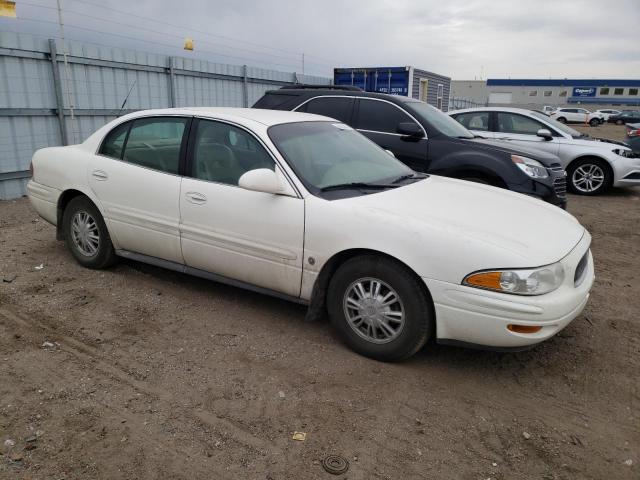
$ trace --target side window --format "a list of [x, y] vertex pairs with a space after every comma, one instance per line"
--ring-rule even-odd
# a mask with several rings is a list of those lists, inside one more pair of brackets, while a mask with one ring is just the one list
[[331, 117], [336, 119], [344, 123], [350, 123], [352, 108], [353, 110], [354, 99], [345, 97], [344, 98], [334, 97], [325, 97], [311, 100], [296, 110], [299, 111]]
[[397, 133], [397, 127], [400, 122], [416, 122], [399, 108], [392, 104], [381, 101], [373, 100], [369, 100], [363, 98], [359, 100], [359, 106], [355, 121], [355, 128], [365, 130], [389, 133]]
[[191, 176], [198, 179], [231, 185], [238, 185], [239, 178], [246, 172], [254, 169], [265, 168], [274, 170], [275, 166], [274, 161], [261, 144], [248, 132], [232, 125], [216, 121], [198, 120], [191, 170]]
[[498, 125], [498, 131], [504, 133], [524, 134], [535, 135], [539, 129], [546, 128], [544, 125], [528, 117], [520, 115], [508, 113], [499, 112], [497, 113]]
[[188, 119], [184, 118], [162, 117], [137, 119], [133, 123], [125, 147], [123, 160], [141, 166], [174, 174], [178, 174], [180, 153], [184, 130]]
[[455, 119], [465, 127], [470, 130], [488, 131], [489, 127], [489, 112], [470, 112], [468, 113], [463, 113], [455, 116]]
[[102, 155], [118, 159], [122, 159], [122, 151], [124, 144], [131, 122], [126, 122], [117, 126], [108, 133], [104, 139], [100, 148], [99, 153]]

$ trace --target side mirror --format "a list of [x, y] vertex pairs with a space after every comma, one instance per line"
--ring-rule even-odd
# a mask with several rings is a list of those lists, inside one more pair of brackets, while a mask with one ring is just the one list
[[239, 187], [248, 190], [266, 193], [275, 194], [282, 193], [284, 188], [276, 173], [272, 170], [264, 168], [247, 171], [240, 177], [238, 183]]
[[553, 137], [552, 133], [547, 129], [539, 129], [536, 134], [539, 137], [541, 137], [548, 141], [552, 139]]
[[385, 149], [385, 152], [391, 156], [395, 158], [396, 158], [394, 154], [391, 150], [387, 149]]
[[400, 134], [416, 138], [420, 138], [424, 137], [424, 132], [422, 128], [417, 123], [411, 122], [402, 122], [397, 125], [396, 131]]

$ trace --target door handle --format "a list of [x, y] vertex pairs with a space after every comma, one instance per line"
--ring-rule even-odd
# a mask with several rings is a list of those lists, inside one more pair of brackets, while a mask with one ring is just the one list
[[207, 199], [203, 194], [196, 192], [186, 192], [185, 197], [189, 202], [197, 205], [201, 205], [206, 203]]
[[108, 177], [107, 173], [102, 170], [95, 170], [92, 172], [92, 176], [96, 179], [100, 181], [104, 181], [108, 179]]

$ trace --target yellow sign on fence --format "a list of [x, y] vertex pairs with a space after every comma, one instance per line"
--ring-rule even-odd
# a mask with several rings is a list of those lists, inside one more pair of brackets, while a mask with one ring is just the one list
[[184, 43], [184, 49], [186, 50], [193, 51], [194, 47], [194, 43], [193, 39], [186, 37]]
[[4, 0], [0, 0], [0, 17], [9, 17], [16, 18], [16, 4], [14, 1]]

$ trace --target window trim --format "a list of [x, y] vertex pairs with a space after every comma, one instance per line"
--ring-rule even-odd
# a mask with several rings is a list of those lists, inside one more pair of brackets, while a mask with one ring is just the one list
[[[238, 185], [234, 185], [222, 182], [202, 179], [192, 176], [191, 172], [193, 164], [193, 159], [195, 151], [195, 147], [197, 128], [200, 121], [210, 121], [227, 124], [242, 130], [246, 132], [257, 141], [274, 161], [274, 166], [277, 167], [295, 192], [296, 198], [302, 199], [303, 197], [295, 181], [293, 181], [288, 171], [284, 168], [279, 160], [272, 150], [260, 137], [246, 127], [230, 120], [198, 115], [195, 115], [191, 124], [186, 149], [184, 169], [181, 176], [192, 180], [230, 187], [243, 189]], [[285, 159], [285, 164], [288, 165]]]
[[[186, 155], [186, 149], [192, 123], [194, 117], [182, 114], [167, 114], [159, 115], [155, 114], [151, 115], [141, 116], [129, 119], [114, 126], [106, 133], [100, 142], [98, 148], [94, 154], [100, 157], [153, 171], [169, 175], [183, 177], [184, 162]], [[141, 165], [124, 160], [124, 154], [128, 141], [130, 132], [133, 125], [136, 120], [145, 120], [155, 118], [177, 118], [186, 120], [185, 127], [182, 136], [180, 147], [178, 165], [178, 172], [174, 173]], [[129, 123], [121, 154], [121, 158], [117, 158], [105, 155], [101, 153], [102, 145], [111, 132], [125, 123]]]
[[[387, 103], [395, 107], [407, 115], [420, 126], [424, 134], [424, 136], [419, 140], [427, 140], [428, 136], [425, 128], [412, 114], [393, 102], [383, 99], [361, 96], [339, 95], [316, 95], [318, 96], [311, 97], [298, 105], [291, 111], [297, 111], [300, 107], [314, 99], [321, 98], [353, 98], [355, 101], [364, 99], [365, 100], [377, 101]], [[359, 129], [353, 126], [355, 113], [359, 110], [359, 103], [356, 107], [355, 103], [352, 110], [350, 122], [351, 123], [347, 124], [359, 132], [363, 132], [383, 134], [404, 137], [405, 135], [396, 133], [377, 131], [363, 129]]]

